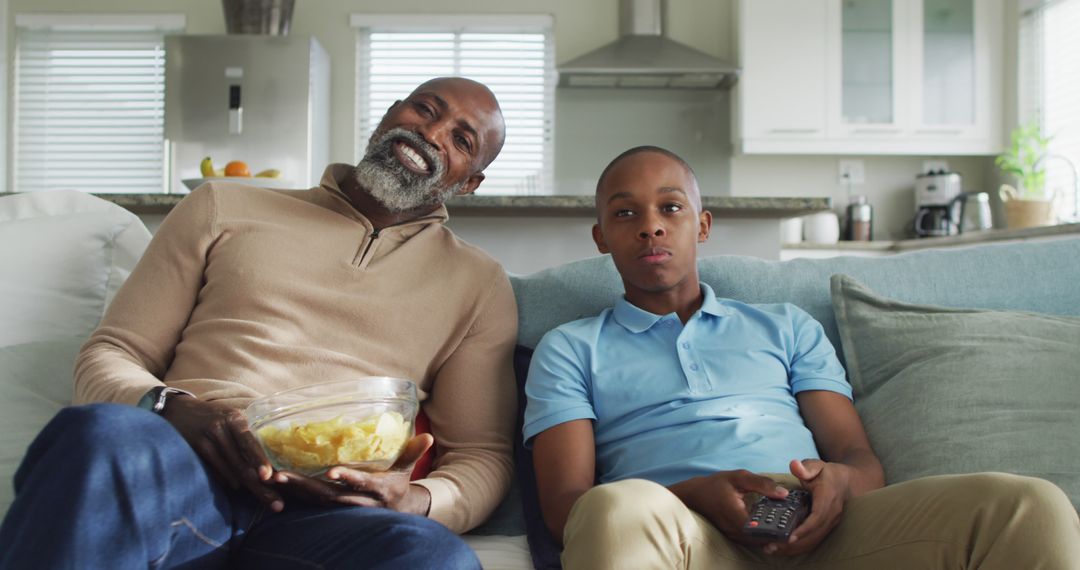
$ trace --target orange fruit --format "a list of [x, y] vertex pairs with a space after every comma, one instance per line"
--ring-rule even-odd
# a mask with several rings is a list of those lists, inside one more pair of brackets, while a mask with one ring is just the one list
[[242, 161], [230, 161], [225, 167], [224, 172], [226, 176], [239, 177], [251, 177], [251, 173], [247, 164]]

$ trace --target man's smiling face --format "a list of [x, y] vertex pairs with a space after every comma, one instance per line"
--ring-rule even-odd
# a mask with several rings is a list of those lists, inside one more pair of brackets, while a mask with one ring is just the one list
[[471, 193], [483, 179], [482, 169], [494, 158], [502, 144], [503, 126], [501, 111], [491, 92], [478, 83], [458, 78], [442, 78], [422, 84], [405, 100], [396, 102], [386, 114], [373, 134], [364, 157], [357, 168], [357, 180], [375, 199], [392, 212], [402, 212], [425, 206], [437, 206], [456, 194]]

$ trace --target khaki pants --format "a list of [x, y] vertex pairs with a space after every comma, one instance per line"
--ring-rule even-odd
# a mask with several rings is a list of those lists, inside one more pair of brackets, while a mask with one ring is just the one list
[[[574, 505], [565, 528], [563, 562], [565, 569], [731, 569], [788, 568], [900, 570], [943, 569], [1017, 570], [1080, 569], [1080, 521], [1070, 501], [1056, 485], [1040, 479], [998, 473], [928, 477], [885, 487], [847, 502], [840, 524], [813, 552], [795, 557], [768, 554], [728, 541], [716, 528], [690, 509], [664, 487], [638, 478], [597, 486], [581, 497]], [[784, 487], [798, 485], [792, 476], [774, 476]]]

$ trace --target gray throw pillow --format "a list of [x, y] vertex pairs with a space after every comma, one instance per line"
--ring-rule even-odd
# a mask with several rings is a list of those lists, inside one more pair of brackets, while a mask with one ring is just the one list
[[833, 275], [832, 301], [858, 410], [874, 448], [883, 465], [889, 484], [930, 475], [998, 471], [1045, 478], [1061, 486], [1080, 510], [1080, 358], [1080, 318], [1013, 311], [969, 310], [910, 304], [882, 297], [846, 275]]

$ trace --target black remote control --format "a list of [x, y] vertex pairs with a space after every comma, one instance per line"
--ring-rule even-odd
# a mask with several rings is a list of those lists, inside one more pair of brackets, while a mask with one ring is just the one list
[[771, 541], [786, 541], [797, 526], [808, 516], [811, 506], [811, 497], [809, 492], [804, 490], [791, 490], [785, 499], [771, 499], [763, 496], [751, 509], [750, 518], [744, 526], [744, 533], [754, 537], [767, 539]]

